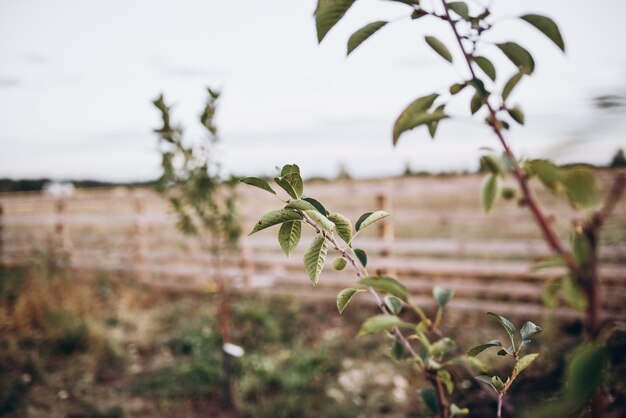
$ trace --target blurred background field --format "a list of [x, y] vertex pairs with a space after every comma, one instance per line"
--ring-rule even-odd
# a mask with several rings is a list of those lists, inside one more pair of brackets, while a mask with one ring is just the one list
[[[302, 269], [302, 249], [287, 260], [271, 232], [242, 237], [241, 250], [226, 256], [220, 269], [192, 238], [183, 237], [175, 228], [175, 217], [160, 197], [148, 188], [85, 189], [63, 196], [35, 193], [0, 194], [2, 209], [2, 276], [0, 280], [0, 395], [0, 415], [20, 417], [380, 417], [422, 416], [423, 410], [416, 391], [420, 377], [409, 366], [392, 360], [381, 335], [355, 338], [362, 321], [375, 312], [375, 306], [363, 299], [339, 316], [333, 303], [338, 290], [355, 282], [350, 272], [325, 271], [317, 288], [311, 286]], [[535, 271], [532, 266], [548, 254], [527, 211], [519, 208], [517, 201], [502, 202], [490, 216], [481, 213], [477, 197], [481, 176], [410, 176], [377, 180], [312, 180], [307, 183], [307, 193], [354, 220], [365, 210], [384, 208], [392, 214], [388, 221], [361, 236], [358, 244], [368, 251], [372, 271], [396, 273], [426, 310], [432, 309], [430, 291], [435, 284], [456, 289], [445, 327], [454, 333], [461, 351], [502, 332], [484, 319], [486, 309], [508, 314], [518, 323], [531, 319], [545, 327], [534, 348], [542, 353], [541, 363], [520, 380], [513, 406], [552, 396], [560, 387], [567, 351], [582, 340], [582, 314], [568, 307], [547, 308], [543, 291], [547, 282], [563, 273], [557, 269]], [[626, 207], [621, 200], [605, 231], [602, 241], [604, 313], [621, 322], [626, 316]], [[244, 357], [234, 359], [232, 384], [237, 413], [222, 407], [222, 342], [217, 328], [216, 274], [224, 275], [232, 285], [229, 308], [232, 318], [230, 341], [244, 348]], [[244, 233], [251, 229], [259, 214], [276, 206], [271, 196], [255, 189], [239, 188]], [[472, 408], [472, 416], [483, 416], [494, 408], [461, 370], [453, 377], [460, 388], [454, 401]], [[615, 409], [625, 407], [624, 388], [618, 377], [623, 370], [624, 341], [615, 338], [608, 344], [615, 356]], [[548, 210], [567, 222], [569, 209], [537, 190], [548, 203]], [[597, 171], [603, 189], [617, 171]], [[495, 370], [506, 370], [506, 361], [493, 360]]]

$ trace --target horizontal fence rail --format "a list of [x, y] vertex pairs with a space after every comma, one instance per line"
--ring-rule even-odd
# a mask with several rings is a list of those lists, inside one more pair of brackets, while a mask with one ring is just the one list
[[[546, 283], [563, 275], [565, 270], [557, 268], [533, 270], [534, 263], [550, 254], [527, 211], [511, 203], [495, 209], [496, 216], [482, 214], [473, 192], [478, 190], [480, 177], [466, 176], [447, 179], [415, 178], [372, 181], [317, 182], [307, 184], [307, 193], [354, 219], [367, 210], [384, 209], [393, 214], [359, 238], [358, 246], [369, 253], [368, 270], [373, 274], [392, 273], [402, 281], [418, 303], [431, 307], [433, 285], [454, 289], [456, 295], [450, 306], [460, 310], [485, 311], [485, 306], [503, 313], [532, 315], [547, 314], [576, 318], [580, 313], [564, 307], [549, 311], [542, 303], [542, 291]], [[162, 198], [148, 190], [110, 189], [78, 192], [73, 196], [57, 197], [34, 193], [0, 194], [0, 264], [22, 264], [46, 257], [84, 271], [111, 271], [128, 272], [149, 285], [191, 291], [211, 290], [217, 278], [227, 279], [239, 291], [288, 294], [307, 299], [334, 299], [339, 290], [353, 286], [355, 279], [348, 269], [338, 273], [330, 267], [331, 255], [317, 288], [311, 285], [304, 272], [302, 256], [312, 234], [304, 233], [299, 249], [289, 259], [281, 252], [274, 231], [242, 237], [240, 249], [225, 255], [219, 264], [196, 240], [181, 235], [175, 228], [176, 218]], [[600, 249], [603, 308], [606, 316], [626, 320], [626, 209], [621, 201], [607, 226], [606, 240]], [[247, 232], [264, 211], [275, 209], [276, 203], [260, 192], [242, 187], [242, 222]], [[571, 209], [554, 204], [548, 208], [568, 219], [572, 217]], [[599, 173], [606, 183], [607, 174]]]

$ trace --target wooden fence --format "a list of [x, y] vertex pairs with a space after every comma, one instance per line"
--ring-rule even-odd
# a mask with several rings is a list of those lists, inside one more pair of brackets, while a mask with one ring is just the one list
[[[263, 233], [242, 237], [241, 250], [226, 256], [219, 273], [211, 256], [193, 239], [182, 236], [175, 228], [175, 216], [159, 196], [147, 190], [114, 189], [82, 192], [70, 197], [56, 197], [39, 194], [0, 194], [0, 263], [11, 264], [28, 262], [44, 256], [77, 269], [92, 271], [114, 270], [131, 273], [140, 280], [151, 285], [188, 290], [210, 290], [218, 273], [230, 280], [233, 287], [242, 291], [284, 293], [304, 298], [334, 298], [340, 289], [354, 285], [354, 276], [347, 270], [336, 272], [327, 264], [318, 286], [313, 289], [304, 273], [302, 257], [306, 243], [313, 236], [305, 233], [298, 251], [290, 259], [281, 253], [274, 233]], [[371, 182], [344, 182], [339, 185], [322, 183], [310, 185], [316, 196], [322, 195], [338, 204], [344, 202], [343, 212], [356, 219], [359, 208], [384, 209], [394, 214], [359, 240], [358, 245], [369, 253], [369, 272], [394, 274], [405, 284], [417, 302], [427, 306], [432, 304], [431, 290], [434, 285], [454, 288], [456, 295], [450, 307], [467, 310], [493, 310], [508, 314], [578, 316], [577, 312], [567, 308], [548, 310], [543, 307], [541, 294], [545, 282], [563, 276], [561, 268], [533, 271], [533, 262], [549, 253], [541, 238], [528, 231], [528, 237], [506, 239], [507, 230], [490, 238], [489, 229], [507, 229], [506, 225], [480, 215], [478, 208], [465, 204], [462, 209], [440, 210], [420, 206], [406, 198], [405, 190], [412, 190], [408, 180]], [[626, 243], [619, 241], [603, 245], [601, 254], [604, 261], [601, 273], [605, 315], [626, 320], [626, 262]], [[244, 228], [249, 230], [262, 211], [273, 209], [266, 196], [242, 190]], [[529, 230], [534, 232], [534, 225], [526, 213], [513, 205], [503, 217], [519, 236], [521, 223]], [[476, 239], [467, 233], [460, 238], [446, 235], [454, 225], [465, 228], [465, 223], [483, 222], [483, 230]], [[618, 236], [623, 236], [624, 209], [622, 204], [609, 228], [618, 228]], [[456, 189], [450, 188], [451, 196], [469, 186], [478, 188], [479, 179], [471, 177], [468, 184], [457, 178]], [[442, 236], [412, 233], [416, 223], [428, 232], [437, 224]], [[444, 193], [439, 189], [432, 188], [430, 197]], [[420, 201], [427, 195], [412, 196]]]

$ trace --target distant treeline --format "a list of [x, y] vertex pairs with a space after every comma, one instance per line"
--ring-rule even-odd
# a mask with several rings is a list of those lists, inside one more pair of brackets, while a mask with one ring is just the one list
[[156, 181], [140, 182], [112, 182], [92, 180], [62, 180], [62, 181], [45, 178], [35, 179], [18, 179], [0, 178], [0, 192], [14, 192], [35, 191], [39, 191], [43, 190], [45, 185], [58, 182], [63, 183], [70, 183], [77, 188], [90, 188], [113, 187], [121, 186], [128, 187], [141, 187], [152, 186], [156, 184]]

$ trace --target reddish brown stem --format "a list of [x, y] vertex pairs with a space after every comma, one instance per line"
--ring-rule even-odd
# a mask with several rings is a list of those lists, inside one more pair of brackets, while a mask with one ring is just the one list
[[436, 372], [429, 372], [429, 379], [435, 388], [437, 394], [438, 400], [438, 404], [441, 418], [449, 418], [449, 408], [445, 393], [445, 390], [442, 382]]

